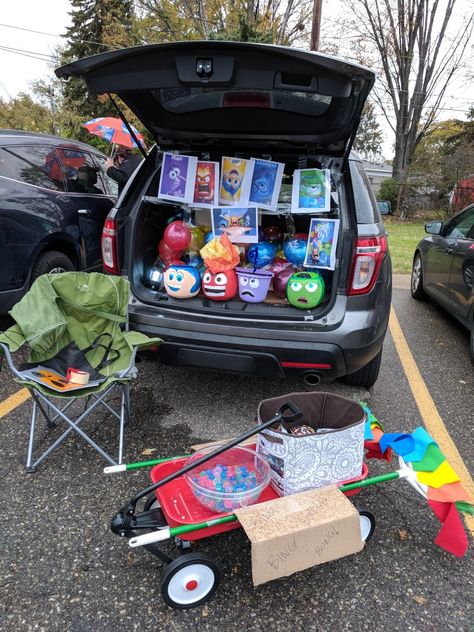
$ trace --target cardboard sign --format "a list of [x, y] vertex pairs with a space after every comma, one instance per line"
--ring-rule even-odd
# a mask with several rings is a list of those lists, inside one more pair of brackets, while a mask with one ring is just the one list
[[323, 488], [315, 489], [236, 510], [235, 513], [251, 542], [252, 548], [252, 577], [255, 586], [311, 567], [326, 562], [359, 552], [364, 546], [361, 537], [359, 515], [352, 503], [334, 485]]

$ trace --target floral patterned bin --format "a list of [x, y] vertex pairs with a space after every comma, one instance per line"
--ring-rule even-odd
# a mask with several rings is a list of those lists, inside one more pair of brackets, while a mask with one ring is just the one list
[[261, 401], [258, 410], [258, 419], [262, 423], [274, 416], [279, 407], [287, 401], [292, 401], [304, 415], [299, 421], [287, 426], [287, 431], [303, 424], [314, 429], [314, 434], [304, 434], [296, 435], [286, 432], [284, 426], [267, 429], [258, 436], [257, 451], [266, 458], [271, 468], [271, 484], [278, 494], [285, 496], [312, 488], [321, 487], [360, 477], [363, 465], [363, 451], [366, 414], [361, 405], [353, 400], [329, 393], [320, 392], [316, 393], [296, 393]]

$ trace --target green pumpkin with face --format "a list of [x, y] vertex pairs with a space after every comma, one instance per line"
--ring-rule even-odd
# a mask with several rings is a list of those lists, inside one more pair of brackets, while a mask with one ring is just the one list
[[294, 274], [289, 278], [286, 289], [287, 299], [292, 306], [302, 309], [312, 309], [318, 306], [323, 300], [325, 293], [325, 284], [322, 277], [318, 272], [298, 272]]

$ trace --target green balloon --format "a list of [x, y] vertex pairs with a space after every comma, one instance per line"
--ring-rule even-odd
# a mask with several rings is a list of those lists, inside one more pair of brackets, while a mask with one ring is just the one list
[[323, 300], [325, 293], [325, 284], [321, 275], [316, 272], [297, 272], [290, 277], [287, 284], [286, 291], [287, 299], [292, 306], [302, 309], [312, 309], [318, 306]]

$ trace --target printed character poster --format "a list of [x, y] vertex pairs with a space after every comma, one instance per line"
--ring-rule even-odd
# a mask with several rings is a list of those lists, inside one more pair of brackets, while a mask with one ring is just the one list
[[192, 203], [194, 186], [197, 162], [197, 157], [164, 153], [160, 179], [158, 197], [162, 199], [186, 203]]
[[339, 229], [339, 219], [326, 219], [312, 218], [311, 220], [306, 253], [304, 263], [304, 267], [321, 268], [331, 270], [335, 270], [336, 252]]
[[218, 205], [219, 169], [219, 162], [199, 161], [197, 163], [196, 177], [194, 185], [193, 206], [200, 207], [210, 208]]
[[330, 212], [330, 171], [327, 169], [303, 169], [301, 170], [295, 170], [293, 177], [292, 196], [292, 212], [306, 212], [310, 209], [322, 212]]
[[212, 221], [212, 233], [217, 237], [224, 233], [227, 234], [231, 242], [236, 243], [258, 243], [258, 219], [256, 207], [218, 207], [212, 209], [211, 213]]
[[237, 206], [248, 203], [252, 173], [254, 162], [250, 160], [227, 157], [222, 157], [221, 179], [219, 193], [219, 204], [228, 204]]
[[254, 204], [260, 208], [276, 211], [280, 192], [284, 168], [284, 164], [271, 161], [256, 159], [252, 159], [254, 164], [253, 169], [250, 190], [249, 203]]

